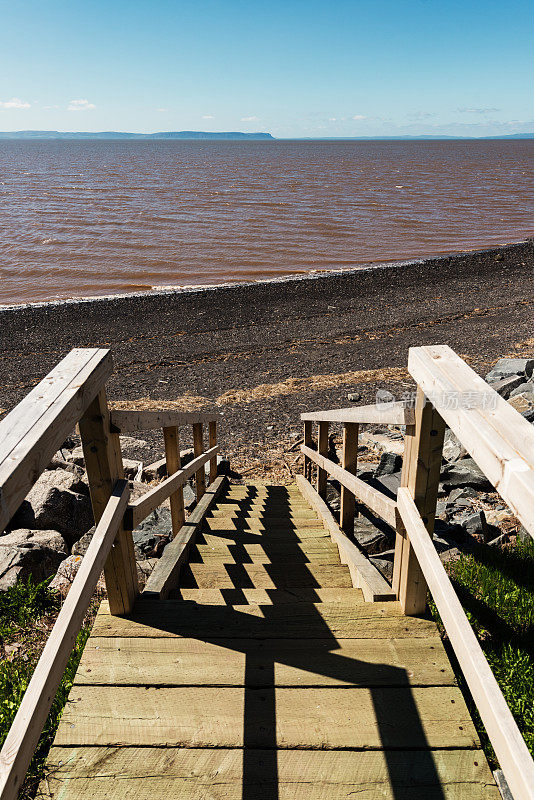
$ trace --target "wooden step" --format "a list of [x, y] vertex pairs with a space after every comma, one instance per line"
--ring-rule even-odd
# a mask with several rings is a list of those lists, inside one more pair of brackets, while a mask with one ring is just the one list
[[85, 649], [75, 680], [75, 684], [155, 685], [178, 686], [182, 685], [261, 686], [358, 686], [455, 685], [455, 678], [438, 636], [426, 638], [386, 640], [344, 639], [335, 644], [330, 640], [307, 639], [262, 641], [241, 639], [208, 642], [192, 638], [153, 639], [139, 638], [108, 638], [90, 639]]
[[276, 563], [283, 561], [286, 565], [290, 562], [297, 562], [304, 563], [316, 561], [323, 563], [339, 564], [339, 555], [337, 547], [328, 540], [319, 540], [324, 546], [289, 546], [274, 548], [267, 543], [261, 544], [244, 544], [238, 543], [227, 545], [219, 545], [197, 544], [190, 554], [190, 561], [208, 563], [219, 560], [223, 563]]
[[148, 745], [158, 747], [244, 747], [271, 747], [275, 741], [277, 748], [338, 749], [358, 749], [438, 747], [468, 748], [478, 745], [478, 737], [458, 687], [297, 688], [255, 689], [208, 687], [141, 687], [77, 685], [72, 694], [73, 701], [65, 706], [55, 741], [56, 745]]
[[470, 749], [418, 750], [387, 751], [285, 750], [278, 751], [227, 749], [124, 747], [113, 748], [103, 747], [72, 748], [54, 746], [50, 754], [50, 763], [56, 766], [47, 777], [47, 786], [54, 800], [106, 800], [115, 798], [166, 800], [279, 800], [430, 800], [502, 800], [484, 757]]
[[204, 523], [204, 530], [216, 532], [223, 531], [264, 533], [270, 536], [275, 536], [290, 540], [295, 538], [324, 537], [330, 535], [320, 523], [312, 520], [299, 520], [298, 526], [288, 520], [263, 520], [255, 519], [240, 520], [231, 517], [207, 518]]
[[183, 566], [180, 577], [180, 586], [194, 588], [282, 588], [301, 587], [348, 588], [352, 586], [349, 568], [337, 563], [317, 564], [319, 563], [307, 564], [295, 562], [287, 565], [277, 563], [273, 564], [203, 564], [193, 563]]
[[198, 604], [193, 602], [173, 601], [146, 601], [141, 598], [130, 617], [116, 617], [109, 614], [107, 605], [104, 601], [93, 625], [92, 637], [126, 637], [167, 638], [176, 636], [209, 639], [231, 638], [276, 639], [300, 638], [329, 639], [334, 642], [341, 638], [378, 639], [436, 636], [436, 623], [420, 618], [403, 616], [398, 602], [370, 603], [360, 602], [353, 605], [326, 602], [315, 604], [303, 602], [267, 605], [248, 604], [231, 606]]
[[214, 516], [209, 517], [205, 520], [205, 524], [211, 526], [214, 522], [220, 524], [224, 528], [235, 526], [250, 529], [262, 527], [266, 530], [277, 528], [283, 528], [290, 532], [293, 529], [312, 528], [319, 530], [324, 530], [323, 526], [315, 516], [298, 517], [282, 516], [275, 517], [243, 514], [244, 515], [231, 515], [227, 516], [218, 513]]

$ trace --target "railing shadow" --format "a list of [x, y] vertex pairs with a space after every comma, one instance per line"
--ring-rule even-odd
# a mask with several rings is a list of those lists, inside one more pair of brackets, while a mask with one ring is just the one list
[[[242, 565], [224, 565], [234, 587], [221, 589], [226, 605], [191, 604], [202, 611], [194, 615], [197, 622], [202, 619], [202, 628], [186, 623], [187, 614], [174, 616], [171, 624], [163, 612], [155, 623], [152, 618], [150, 624], [170, 633], [197, 638], [245, 653], [242, 799], [249, 800], [279, 800], [278, 771], [276, 689], [284, 685], [298, 688], [293, 684], [276, 684], [276, 664], [282, 664], [308, 672], [311, 677], [300, 686], [361, 686], [370, 690], [379, 738], [375, 743], [362, 742], [362, 750], [375, 747], [384, 752], [393, 798], [405, 800], [410, 781], [423, 781], [427, 800], [445, 800], [438, 773], [415, 701], [406, 670], [386, 663], [372, 663], [335, 653], [341, 645], [313, 602], [319, 602], [318, 583], [310, 568], [310, 562], [303, 561], [295, 524], [288, 517], [285, 554], [280, 555], [279, 539], [269, 541], [268, 531], [260, 539], [265, 550], [277, 563], [263, 565], [275, 588], [267, 589], [272, 604], [261, 605], [262, 617], [253, 616], [231, 605], [248, 602], [242, 591], [253, 583]], [[225, 539], [235, 535], [234, 556], [240, 558], [248, 555], [244, 546], [247, 541], [258, 541], [256, 535], [246, 530], [246, 518], [242, 517], [235, 531], [224, 531]], [[265, 511], [282, 510], [289, 497], [282, 487], [273, 488], [265, 500]], [[403, 750], [417, 750], [417, 775], [408, 773], [405, 761], [398, 753]], [[287, 601], [293, 588], [298, 595], [299, 586], [305, 593], [306, 601], [292, 604], [290, 617]], [[255, 490], [249, 490], [249, 496], [237, 504], [242, 515], [250, 508], [255, 497]], [[313, 651], [299, 648], [294, 641], [312, 638], [314, 644]], [[194, 586], [193, 572], [184, 571], [181, 587]], [[354, 714], [357, 727], [357, 709], [347, 707], [347, 713]], [[313, 675], [322, 676], [323, 680], [314, 682]], [[287, 563], [279, 567], [280, 558], [287, 559]]]

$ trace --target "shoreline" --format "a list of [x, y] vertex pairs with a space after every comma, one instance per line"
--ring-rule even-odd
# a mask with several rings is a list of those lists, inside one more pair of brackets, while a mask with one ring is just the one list
[[141, 299], [164, 296], [169, 297], [191, 293], [208, 293], [221, 290], [248, 288], [266, 284], [280, 284], [349, 276], [376, 270], [400, 269], [408, 267], [427, 264], [470, 256], [480, 256], [491, 255], [529, 244], [534, 239], [528, 238], [501, 245], [470, 250], [454, 251], [432, 256], [382, 262], [366, 262], [360, 266], [335, 269], [312, 270], [296, 274], [283, 274], [279, 277], [242, 281], [226, 281], [215, 284], [186, 284], [182, 286], [164, 286], [146, 290], [89, 296], [58, 298], [20, 303], [0, 304], [0, 312], [57, 307], [71, 305], [101, 303], [109, 301]]
[[[265, 476], [289, 476], [282, 459], [301, 432], [300, 412], [349, 405], [348, 393], [358, 393], [361, 403], [373, 403], [377, 388], [386, 388], [399, 398], [413, 386], [406, 370], [409, 346], [448, 344], [483, 375], [502, 356], [534, 357], [534, 240], [504, 247], [368, 269], [362, 269], [205, 289], [146, 293], [106, 299], [6, 308], [1, 315], [0, 338], [0, 416], [13, 407], [74, 347], [111, 347], [116, 368], [108, 383], [108, 398], [148, 409], [166, 405], [187, 410], [216, 407], [224, 414], [221, 426], [221, 450], [242, 470], [259, 462], [258, 453], [274, 467]], [[161, 432], [143, 434], [156, 461], [162, 451]], [[184, 448], [189, 433], [184, 430]]]

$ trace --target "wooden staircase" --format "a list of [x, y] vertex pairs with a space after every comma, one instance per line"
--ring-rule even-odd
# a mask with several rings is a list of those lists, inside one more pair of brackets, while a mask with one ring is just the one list
[[104, 798], [246, 800], [338, 800], [357, 797], [361, 800], [456, 800], [500, 797], [435, 625], [429, 618], [405, 617], [397, 602], [366, 603], [353, 584], [348, 567], [340, 564], [338, 548], [296, 486], [230, 486], [211, 511], [181, 573], [179, 587], [167, 601], [140, 595], [131, 614], [113, 617], [103, 602], [89, 639], [49, 757], [50, 774], [42, 790], [59, 800], [100, 800]]

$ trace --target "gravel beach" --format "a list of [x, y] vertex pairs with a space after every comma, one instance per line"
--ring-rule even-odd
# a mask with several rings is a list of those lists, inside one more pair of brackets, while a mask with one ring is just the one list
[[[499, 356], [534, 356], [533, 304], [534, 240], [501, 248], [382, 267], [278, 281], [86, 301], [2, 309], [0, 313], [1, 379], [0, 407], [2, 414], [11, 409], [72, 347], [112, 347], [116, 368], [107, 388], [111, 401], [136, 401], [147, 408], [165, 405], [188, 409], [216, 407], [225, 414], [220, 433], [222, 449], [239, 469], [251, 468], [260, 458], [267, 464], [266, 477], [278, 474], [281, 456], [300, 434], [299, 414], [304, 410], [349, 405], [348, 392], [361, 394], [361, 402], [371, 402], [378, 387], [400, 394], [412, 385], [405, 371], [409, 346], [447, 343], [483, 374]], [[160, 437], [148, 437], [156, 456], [162, 451]]]

